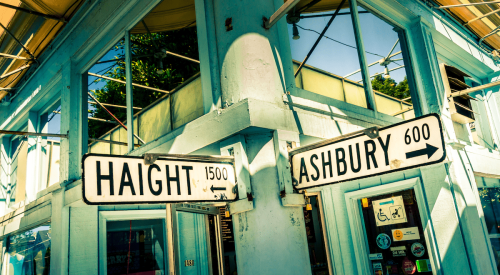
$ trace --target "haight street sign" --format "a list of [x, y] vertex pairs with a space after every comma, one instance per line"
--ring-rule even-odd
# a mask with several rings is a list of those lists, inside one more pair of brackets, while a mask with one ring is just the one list
[[86, 154], [82, 159], [83, 172], [82, 189], [84, 202], [91, 205], [118, 204], [158, 203], [187, 202], [226, 201], [232, 201], [236, 199], [235, 187], [236, 183], [234, 165], [234, 159], [230, 157], [206, 157], [202, 156], [168, 157], [160, 157], [150, 165], [146, 165], [144, 157], [139, 157], [93, 154]]
[[446, 156], [441, 122], [439, 117], [435, 114], [430, 114], [379, 129], [379, 137], [372, 139], [366, 135], [361, 134], [341, 140], [325, 141], [290, 151], [290, 155], [292, 167], [292, 177], [298, 182], [297, 189], [303, 189], [357, 179], [436, 163], [443, 161]]

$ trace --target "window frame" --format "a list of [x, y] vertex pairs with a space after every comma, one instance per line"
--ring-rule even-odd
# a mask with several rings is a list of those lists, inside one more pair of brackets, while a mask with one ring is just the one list
[[[377, 2], [373, 0], [358, 0], [357, 5], [365, 9], [375, 16], [398, 29], [396, 31], [400, 39], [400, 45], [405, 64], [405, 68], [411, 95], [413, 108], [416, 117], [424, 115], [428, 113], [422, 102], [421, 96], [423, 96], [422, 77], [418, 72], [416, 65], [418, 59], [414, 49], [414, 39], [410, 30], [413, 26], [415, 21], [418, 17], [407, 10], [399, 3], [392, 0], [387, 0], [382, 3]], [[287, 22], [284, 22], [281, 30], [285, 35], [280, 36], [281, 41], [286, 40], [286, 46], [281, 50], [286, 54], [288, 65], [291, 69], [285, 70], [285, 77], [291, 88], [289, 91], [291, 95], [299, 98], [311, 100], [335, 106], [342, 110], [357, 111], [362, 114], [366, 115], [367, 113], [361, 109], [371, 112], [371, 116], [378, 119], [387, 120], [387, 118], [392, 116], [367, 108], [358, 106], [331, 98], [297, 87], [295, 81], [293, 66], [293, 61], [291, 53]], [[395, 123], [402, 120], [398, 118], [394, 117], [395, 121], [390, 123]], [[388, 18], [387, 14], [394, 15]], [[375, 94], [371, 88], [374, 98]], [[314, 94], [314, 96], [309, 95], [309, 93]], [[362, 33], [361, 40], [363, 40]]]
[[[479, 188], [486, 189], [491, 189], [495, 188], [500, 189], [500, 185], [488, 186], [483, 186], [479, 187], [477, 184], [476, 180], [474, 180], [473, 183], [475, 186], [475, 188], [473, 188], [476, 198], [478, 207], [482, 208], [481, 209], [480, 216], [481, 223], [486, 237], [488, 241], [487, 244], [489, 251], [489, 255], [494, 255], [493, 247], [492, 242], [491, 244], [491, 239], [497, 238], [500, 239], [500, 233], [496, 234], [490, 234], [487, 225], [486, 220], [483, 209], [483, 205], [481, 199], [479, 195]], [[495, 274], [499, 274], [498, 270], [498, 266], [496, 262], [493, 262], [494, 260], [494, 256], [493, 256], [492, 260], [493, 268]]]
[[423, 191], [422, 184], [420, 178], [413, 178], [388, 184], [378, 186], [345, 193], [346, 210], [348, 214], [350, 229], [352, 236], [352, 242], [355, 253], [357, 269], [360, 274], [369, 274], [373, 273], [368, 254], [369, 250], [368, 245], [364, 222], [362, 215], [361, 206], [359, 202], [361, 198], [383, 195], [388, 193], [412, 189], [414, 190], [420, 215], [421, 222], [423, 226], [424, 236], [428, 250], [429, 259], [432, 266], [433, 274], [442, 274], [440, 259], [436, 249], [437, 245], [432, 222], [430, 218], [430, 214]]
[[110, 221], [145, 220], [158, 219], [163, 219], [163, 232], [165, 237], [164, 240], [164, 258], [165, 274], [167, 274], [169, 270], [169, 241], [167, 237], [168, 235], [167, 215], [166, 210], [163, 209], [159, 210], [134, 210], [112, 211], [99, 211], [99, 230], [98, 234], [99, 254], [100, 255], [98, 260], [99, 266], [99, 274], [103, 275], [107, 274], [107, 222]]
[[[202, 116], [221, 108], [220, 72], [218, 66], [211, 66], [210, 61], [215, 63], [218, 57], [217, 46], [209, 41], [215, 38], [215, 28], [213, 4], [211, 1], [199, 0], [194, 0], [196, 19], [196, 25], [200, 66], [200, 76], [202, 89], [203, 105], [204, 113]], [[163, 1], [168, 0], [153, 0], [151, 4], [131, 19], [121, 31], [111, 33], [111, 39], [106, 39], [100, 38], [98, 42], [99, 46], [97, 50], [92, 49], [78, 54], [83, 58], [76, 64], [75, 73], [82, 82], [87, 83], [88, 72], [93, 66], [100, 59], [115, 45], [122, 39], [130, 35], [130, 31], [138, 24], [158, 5]], [[88, 124], [84, 120], [82, 132], [83, 138], [81, 140], [83, 148], [82, 156], [90, 151], [87, 145], [88, 137]], [[133, 155], [138, 150], [131, 145], [128, 149], [127, 155]], [[129, 137], [127, 130], [127, 143], [132, 144], [136, 139], [131, 133]], [[84, 84], [81, 88], [83, 95], [87, 93], [88, 87]], [[126, 122], [127, 126], [135, 132], [134, 122], [130, 123]], [[126, 110], [127, 114], [133, 114], [132, 106], [127, 106]], [[82, 104], [87, 106], [87, 100], [82, 100]], [[156, 140], [144, 143], [143, 146], [148, 145]], [[87, 115], [84, 111], [82, 119]], [[127, 56], [127, 46], [124, 51]], [[83, 57], [88, 54], [92, 57]], [[104, 43], [100, 41], [105, 39]], [[132, 90], [132, 99], [133, 97], [133, 88]]]

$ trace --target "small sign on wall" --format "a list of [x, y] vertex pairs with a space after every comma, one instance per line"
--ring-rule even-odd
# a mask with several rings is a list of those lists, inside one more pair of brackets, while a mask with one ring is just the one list
[[396, 229], [392, 230], [393, 240], [394, 241], [416, 240], [420, 239], [419, 230], [418, 232], [418, 227], [411, 227], [409, 228], [404, 228]]
[[391, 247], [390, 250], [392, 251], [393, 257], [397, 257], [406, 256], [406, 247], [404, 246], [400, 246], [398, 247]]
[[372, 203], [377, 226], [383, 226], [387, 225], [403, 223], [407, 222], [407, 219], [403, 200], [403, 196], [395, 196], [397, 197], [386, 198], [388, 199], [377, 200]]

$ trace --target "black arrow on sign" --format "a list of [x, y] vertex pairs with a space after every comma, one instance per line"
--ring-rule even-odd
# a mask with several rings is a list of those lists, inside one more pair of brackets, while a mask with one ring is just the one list
[[407, 159], [416, 157], [424, 155], [427, 155], [429, 159], [439, 148], [433, 146], [426, 143], [426, 148], [424, 149], [417, 150], [410, 152], [406, 153], [406, 157]]
[[212, 185], [210, 189], [212, 192], [213, 193], [214, 193], [214, 189], [215, 190], [225, 191], [226, 189], [226, 187], [215, 187]]

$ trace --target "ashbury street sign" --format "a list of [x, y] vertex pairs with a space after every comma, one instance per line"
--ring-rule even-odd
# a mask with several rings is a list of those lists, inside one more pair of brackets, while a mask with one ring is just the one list
[[302, 189], [372, 176], [411, 168], [440, 162], [444, 160], [446, 155], [440, 118], [435, 113], [379, 129], [378, 137], [373, 139], [361, 133], [351, 137], [339, 140], [325, 141], [302, 148], [298, 148], [290, 151], [293, 178], [298, 182], [297, 189]]
[[158, 203], [183, 202], [222, 201], [231, 201], [236, 199], [235, 186], [236, 182], [233, 158], [204, 157], [200, 156], [194, 157], [189, 156], [181, 157], [161, 157], [146, 165], [145, 159], [141, 157], [136, 157], [94, 154], [86, 154], [82, 160], [83, 170], [83, 200], [90, 205], [115, 204]]

